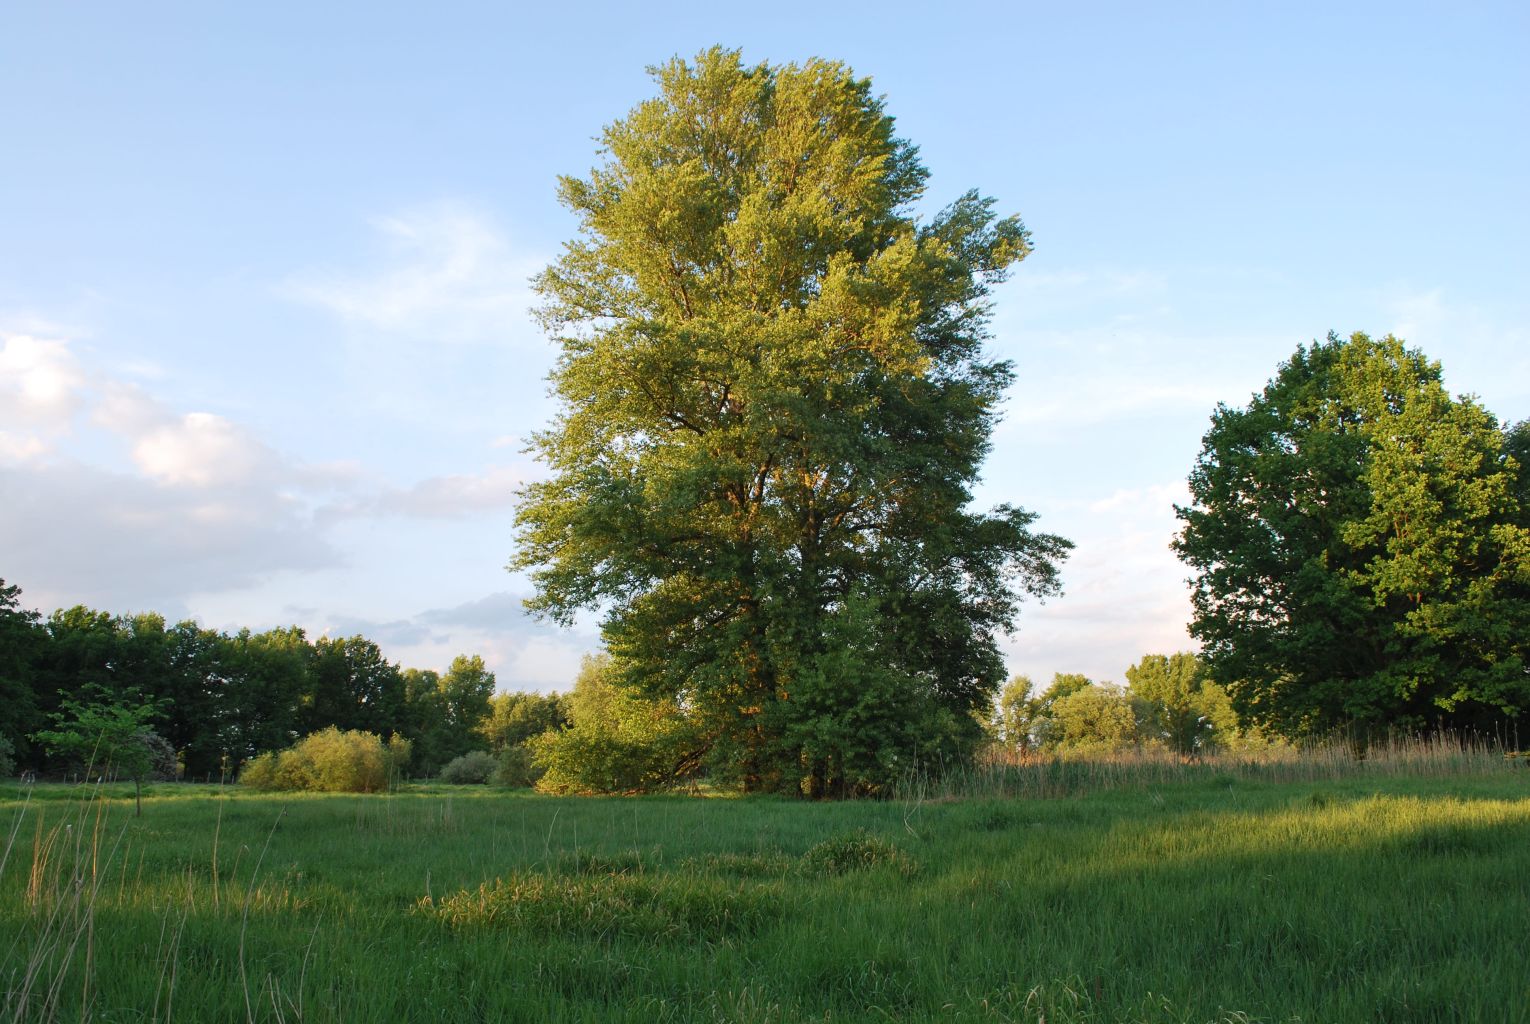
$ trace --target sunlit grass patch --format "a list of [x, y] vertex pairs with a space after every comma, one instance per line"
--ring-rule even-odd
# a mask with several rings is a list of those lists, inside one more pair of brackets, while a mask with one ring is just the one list
[[479, 886], [475, 892], [465, 890], [436, 899], [426, 896], [417, 905], [418, 912], [456, 928], [485, 927], [526, 931], [542, 937], [560, 936], [591, 939], [632, 938], [664, 942], [704, 941], [751, 932], [779, 915], [780, 891], [709, 878], [655, 877], [623, 873], [566, 875], [535, 873], [516, 873]]
[[834, 875], [877, 868], [889, 868], [908, 878], [917, 873], [919, 865], [914, 859], [889, 840], [862, 829], [824, 839], [805, 852], [802, 862], [806, 871]]

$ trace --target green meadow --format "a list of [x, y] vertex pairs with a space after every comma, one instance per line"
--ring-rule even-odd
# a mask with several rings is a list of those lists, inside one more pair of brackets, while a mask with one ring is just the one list
[[377, 796], [257, 795], [231, 787], [166, 784], [148, 788], [141, 817], [133, 817], [130, 787], [6, 786], [0, 797], [0, 1019], [19, 1021], [890, 1021], [1163, 1022], [1530, 1021], [1530, 770], [1486, 761], [1443, 773], [1373, 772], [1310, 780], [1206, 768], [1170, 777], [1084, 774], [1039, 796], [964, 796], [912, 786], [898, 799], [838, 803], [691, 797], [560, 798], [465, 787], [423, 786]]

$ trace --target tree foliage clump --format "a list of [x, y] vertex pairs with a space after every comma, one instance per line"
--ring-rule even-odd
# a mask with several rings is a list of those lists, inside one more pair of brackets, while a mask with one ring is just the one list
[[592, 793], [641, 792], [668, 789], [691, 779], [699, 772], [706, 747], [700, 726], [671, 699], [650, 699], [620, 684], [620, 667], [608, 654], [586, 657], [568, 699], [569, 726], [540, 735], [529, 742], [534, 767], [542, 772], [536, 787], [550, 793]]
[[1219, 747], [1235, 745], [1239, 737], [1239, 720], [1225, 689], [1212, 680], [1202, 660], [1189, 652], [1179, 652], [1171, 656], [1150, 653], [1126, 670], [1127, 694], [1136, 715], [1139, 739], [1144, 742], [1158, 743], [1183, 756], [1197, 755]]
[[1024, 226], [972, 191], [926, 222], [911, 215], [928, 175], [865, 81], [835, 62], [746, 66], [735, 52], [716, 50], [654, 70], [660, 93], [603, 131], [604, 164], [584, 178], [562, 178], [559, 198], [580, 218], [581, 234], [539, 279], [543, 324], [562, 349], [551, 382], [562, 411], [531, 443], [551, 476], [528, 487], [518, 514], [520, 548], [512, 567], [532, 570], [535, 610], [568, 623], [580, 608], [604, 608], [603, 637], [630, 700], [673, 703], [703, 738], [710, 772], [748, 788], [827, 793], [875, 790], [914, 762], [959, 757], [973, 746], [1004, 671], [996, 639], [1013, 625], [1019, 592], [1054, 593], [1067, 541], [1031, 531], [1033, 514], [1005, 505], [984, 514], [967, 508], [1012, 367], [985, 354], [990, 286], [1030, 250]]
[[1127, 688], [1096, 682], [1081, 674], [1057, 673], [1047, 689], [1038, 694], [1030, 678], [1018, 675], [1005, 687], [994, 710], [990, 728], [993, 741], [1012, 754], [1093, 755], [1145, 749], [1167, 750], [1184, 757], [1198, 756], [1214, 749], [1245, 748], [1265, 742], [1256, 733], [1243, 727], [1225, 689], [1213, 681], [1200, 657], [1186, 651], [1169, 656], [1147, 655], [1126, 670]]
[[239, 778], [240, 783], [261, 790], [369, 793], [383, 791], [397, 774], [394, 762], [404, 748], [386, 743], [374, 733], [330, 727], [303, 738], [292, 747], [277, 753], [265, 753], [248, 762]]
[[1195, 573], [1192, 628], [1215, 680], [1226, 686], [1241, 717], [1289, 736], [1342, 729], [1432, 728], [1496, 730], [1530, 707], [1526, 646], [1530, 631], [1530, 505], [1526, 504], [1523, 427], [1505, 431], [1476, 401], [1446, 392], [1439, 365], [1390, 336], [1377, 340], [1358, 334], [1301, 347], [1245, 409], [1218, 407], [1189, 481], [1192, 503], [1176, 510], [1184, 526], [1174, 548]]

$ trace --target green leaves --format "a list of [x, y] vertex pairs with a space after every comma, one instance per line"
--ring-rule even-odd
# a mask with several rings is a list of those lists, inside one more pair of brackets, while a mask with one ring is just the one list
[[1530, 705], [1523, 636], [1530, 621], [1530, 525], [1521, 466], [1510, 454], [1514, 441], [1474, 400], [1449, 396], [1437, 365], [1390, 336], [1376, 341], [1358, 334], [1300, 349], [1246, 410], [1218, 409], [1190, 482], [1193, 504], [1177, 511], [1185, 526], [1174, 547], [1196, 573], [1194, 633], [1203, 640], [1213, 673], [1228, 686], [1241, 713], [1291, 734], [1343, 725], [1488, 728]]
[[[735, 52], [716, 49], [654, 69], [660, 93], [603, 132], [606, 161], [583, 179], [564, 178], [559, 197], [580, 217], [581, 235], [539, 279], [543, 322], [562, 350], [551, 381], [562, 411], [533, 446], [553, 475], [525, 490], [514, 568], [530, 570], [537, 592], [530, 606], [566, 624], [580, 608], [603, 608], [607, 644], [630, 686], [681, 700], [712, 734], [713, 751], [750, 786], [796, 787], [807, 748], [786, 735], [818, 736], [781, 707], [809, 689], [798, 676], [839, 645], [837, 619], [856, 600], [881, 609], [858, 657], [876, 671], [825, 683], [853, 691], [859, 679], [894, 680], [902, 698], [877, 701], [892, 724], [927, 700], [964, 722], [987, 704], [1003, 675], [994, 639], [1013, 622], [1016, 589], [1052, 593], [1066, 541], [1030, 532], [1031, 515], [1015, 508], [977, 514], [966, 509], [1011, 368], [984, 356], [990, 286], [1030, 250], [1020, 220], [996, 216], [992, 201], [970, 192], [926, 225], [909, 215], [927, 175], [865, 81], [832, 62], [746, 67]], [[881, 730], [907, 761], [917, 753], [907, 728]], [[787, 659], [777, 637], [790, 635], [800, 647]]]

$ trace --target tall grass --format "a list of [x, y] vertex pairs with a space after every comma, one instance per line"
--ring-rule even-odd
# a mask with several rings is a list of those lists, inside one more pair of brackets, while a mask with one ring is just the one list
[[938, 770], [913, 770], [893, 792], [898, 800], [973, 798], [1039, 799], [1073, 797], [1097, 792], [1212, 781], [1287, 783], [1390, 778], [1444, 778], [1512, 773], [1527, 762], [1490, 739], [1437, 736], [1394, 736], [1362, 746], [1341, 736], [1303, 745], [1274, 744], [1252, 750], [1215, 752], [1202, 757], [1183, 757], [1158, 746], [1084, 755], [1026, 754], [995, 750], [973, 764]]
[[1262, 774], [1142, 758], [1139, 763], [993, 766], [990, 770], [1075, 772], [1037, 792], [1076, 799], [943, 798], [957, 791], [910, 791], [906, 800], [828, 804], [764, 799], [566, 799], [482, 789], [415, 788], [382, 795], [260, 794], [214, 786], [158, 785], [146, 791], [143, 819], [131, 817], [131, 786], [41, 787], [0, 795], [0, 1020], [201, 1022], [586, 1021], [762, 1022], [827, 1021], [1142, 1022], [1146, 1024], [1389, 1021], [1530, 1022], [1530, 986], [1520, 949], [1530, 893], [1530, 772], [1490, 758], [1477, 771], [1424, 744], [1358, 765], [1336, 752], [1305, 768], [1270, 757]]

